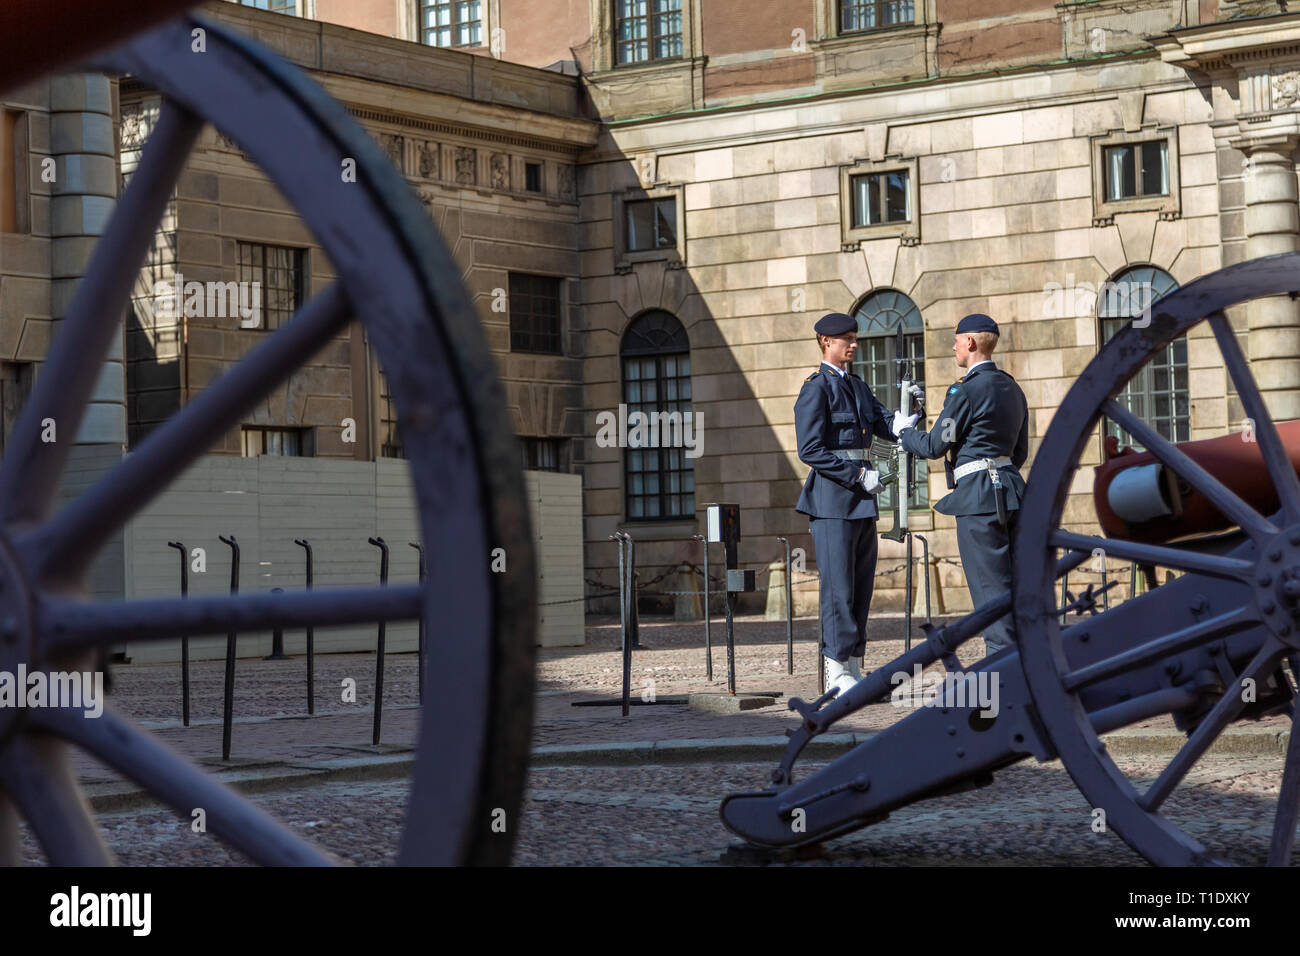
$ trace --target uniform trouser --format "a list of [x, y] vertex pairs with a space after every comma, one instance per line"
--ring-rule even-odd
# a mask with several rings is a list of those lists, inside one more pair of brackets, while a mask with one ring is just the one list
[[[1011, 542], [1014, 537], [1019, 511], [1009, 511], [1007, 526], [999, 525], [996, 515], [970, 515], [956, 517], [958, 547], [974, 609], [984, 605], [1010, 590], [1012, 578], [1012, 555]], [[988, 655], [1015, 645], [1015, 614], [1011, 613], [985, 628], [984, 637]]]
[[820, 579], [820, 611], [825, 655], [842, 663], [865, 654], [866, 627], [873, 587], [877, 555], [876, 522], [874, 518], [853, 519], [811, 518], [810, 528], [814, 542]]

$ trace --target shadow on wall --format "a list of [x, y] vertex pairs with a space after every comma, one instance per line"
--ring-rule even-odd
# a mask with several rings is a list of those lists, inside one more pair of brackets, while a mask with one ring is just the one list
[[[740, 566], [757, 569], [759, 592], [741, 596], [741, 608], [761, 611], [766, 600], [767, 564], [784, 558], [780, 535], [805, 552], [806, 573], [794, 575], [797, 608], [816, 602], [813, 549], [807, 518], [794, 510], [806, 469], [796, 465], [793, 408], [800, 384], [820, 362], [810, 328], [820, 312], [791, 310], [789, 288], [768, 286], [766, 260], [684, 267], [684, 197], [681, 187], [643, 186], [637, 167], [628, 158], [578, 167], [582, 233], [605, 245], [583, 253], [583, 311], [587, 332], [585, 374], [587, 402], [583, 442], [584, 510], [588, 610], [598, 613], [617, 613], [618, 547], [609, 536], [621, 528], [635, 539], [642, 612], [672, 612], [678, 591], [700, 590], [702, 573], [678, 574], [679, 565], [702, 568], [702, 545], [690, 536], [704, 531], [704, 506], [718, 501], [741, 506]], [[692, 212], [688, 226], [700, 233], [716, 231], [717, 208]], [[710, 553], [712, 590], [721, 589], [723, 550], [716, 544]], [[681, 427], [661, 418], [658, 436], [647, 417], [654, 412], [682, 415]], [[651, 447], [633, 447], [649, 437]]]

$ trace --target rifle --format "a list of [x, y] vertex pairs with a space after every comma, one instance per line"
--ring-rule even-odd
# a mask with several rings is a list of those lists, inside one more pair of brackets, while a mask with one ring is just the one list
[[[881, 537], [898, 542], [903, 542], [908, 535], [908, 501], [914, 482], [911, 457], [900, 443], [893, 446], [890, 462], [896, 462], [893, 474], [887, 480], [882, 472], [882, 485], [897, 481], [894, 506], [895, 518], [893, 529], [882, 533]], [[899, 408], [906, 411], [914, 410], [924, 414], [924, 392], [915, 382], [914, 360], [907, 355], [903, 328], [900, 323], [897, 333], [895, 362], [899, 365], [900, 374], [900, 397]]]

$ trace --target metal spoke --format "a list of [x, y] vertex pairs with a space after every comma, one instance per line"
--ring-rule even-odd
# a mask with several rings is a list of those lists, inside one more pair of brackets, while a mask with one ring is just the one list
[[187, 820], [196, 808], [205, 811], [207, 829], [260, 865], [330, 865], [330, 860], [313, 846], [279, 824], [265, 812], [216, 781], [108, 706], [98, 718], [90, 718], [75, 710], [52, 709], [39, 712], [35, 719], [42, 727], [74, 743], [145, 788]]
[[129, 600], [117, 602], [74, 601], [47, 595], [39, 600], [35, 614], [42, 641], [40, 651], [47, 657], [64, 651], [110, 646], [128, 641], [160, 640], [282, 628], [286, 629], [418, 619], [421, 615], [424, 587], [418, 584], [383, 587], [332, 588], [256, 594]]
[[1213, 576], [1242, 581], [1250, 579], [1254, 569], [1254, 563], [1240, 559], [1118, 539], [1097, 537], [1056, 530], [1049, 537], [1049, 545], [1074, 550], [1085, 550], [1090, 554], [1097, 550], [1103, 550], [1107, 556], [1190, 571], [1195, 571]]
[[1223, 694], [1158, 778], [1138, 800], [1138, 805], [1149, 812], [1155, 812], [1192, 767], [1246, 705], [1239, 684], [1246, 679], [1259, 680], [1260, 675], [1272, 668], [1284, 651], [1273, 639], [1269, 637], [1232, 686], [1226, 687]]
[[1296, 708], [1291, 728], [1269, 853], [1267, 862], [1269, 866], [1288, 866], [1294, 842], [1297, 818], [1300, 813], [1300, 732], [1300, 708]]
[[1123, 428], [1157, 458], [1200, 491], [1226, 516], [1254, 539], [1275, 534], [1279, 531], [1267, 518], [1259, 513], [1207, 471], [1127, 409], [1112, 399], [1103, 404], [1103, 414]]
[[1217, 341], [1227, 369], [1246, 413], [1252, 424], [1252, 433], [1259, 446], [1269, 475], [1278, 493], [1280, 502], [1288, 523], [1300, 520], [1300, 480], [1255, 382], [1247, 361], [1225, 314], [1219, 311], [1210, 316], [1208, 320]]
[[105, 866], [114, 863], [113, 856], [103, 841], [91, 811], [80, 790], [66, 744], [55, 738], [29, 732], [18, 735], [6, 744], [0, 764], [0, 785], [31, 828], [50, 863], [55, 866]]
[[38, 580], [48, 580], [51, 574], [66, 578], [79, 574], [113, 532], [144, 506], [195, 459], [212, 447], [245, 413], [346, 327], [353, 314], [345, 294], [336, 284], [308, 302], [293, 319], [152, 432], [136, 449], [62, 510], [48, 524], [19, 539], [18, 549], [31, 556]]
[[1133, 669], [1182, 652], [1220, 637], [1241, 631], [1260, 622], [1260, 617], [1253, 607], [1248, 605], [1178, 630], [1066, 674], [1061, 681], [1067, 691], [1073, 692]]
[[[145, 148], [139, 164], [95, 248], [85, 274], [56, 333], [49, 354], [7, 446], [0, 474], [0, 500], [7, 525], [39, 521], [47, 514], [61, 474], [114, 337], [118, 334], [131, 292], [175, 184], [204, 121], [166, 100], [156, 127]], [[44, 441], [45, 419], [52, 419], [56, 429], [54, 441]]]

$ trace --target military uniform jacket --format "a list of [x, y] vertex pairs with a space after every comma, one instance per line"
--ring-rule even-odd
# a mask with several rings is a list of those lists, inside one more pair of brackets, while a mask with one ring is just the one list
[[875, 496], [864, 491], [857, 479], [862, 467], [871, 468], [870, 461], [841, 458], [832, 453], [837, 449], [868, 449], [873, 435], [892, 441], [891, 423], [893, 415], [876, 398], [868, 385], [851, 371], [842, 377], [828, 365], [824, 364], [803, 383], [795, 405], [795, 422], [799, 459], [811, 468], [796, 506], [796, 511], [818, 518], [875, 518], [877, 514]]
[[935, 505], [935, 511], [956, 516], [997, 513], [992, 483], [986, 469], [953, 482], [952, 474], [955, 467], [983, 458], [1010, 457], [1012, 465], [998, 469], [1009, 510], [1018, 510], [1026, 486], [1018, 471], [1028, 456], [1028, 413], [1025, 395], [1010, 374], [989, 363], [982, 363], [949, 388], [941, 414], [929, 434], [915, 429], [905, 429], [900, 438], [901, 446], [911, 454], [927, 459], [944, 456], [949, 489], [955, 489]]

